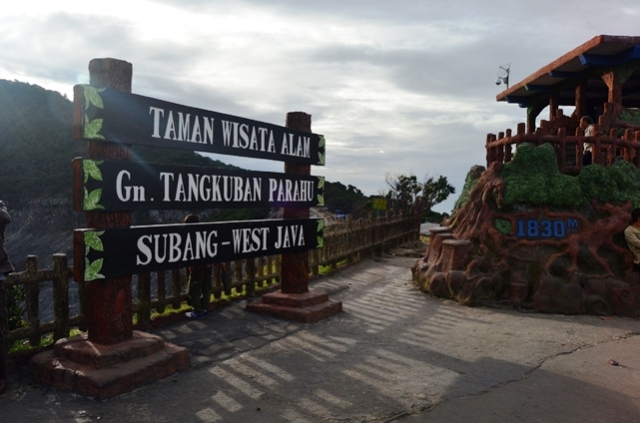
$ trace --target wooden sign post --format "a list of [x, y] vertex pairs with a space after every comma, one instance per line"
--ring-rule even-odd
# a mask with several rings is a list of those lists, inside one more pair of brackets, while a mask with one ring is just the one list
[[[117, 278], [87, 285], [85, 291], [85, 313], [87, 321], [89, 340], [102, 345], [108, 345], [132, 339], [132, 314], [131, 275]], [[90, 85], [97, 88], [108, 88], [127, 93], [131, 93], [132, 77], [132, 64], [124, 61], [109, 59], [94, 59], [89, 63]], [[89, 142], [88, 150], [89, 158], [95, 160], [102, 160], [106, 159], [126, 161], [131, 161], [131, 149], [129, 145], [117, 143], [107, 143], [94, 140]], [[100, 211], [88, 211], [86, 215], [86, 225], [90, 228], [101, 228], [124, 227], [131, 226], [131, 211], [104, 212]], [[73, 132], [77, 132], [81, 129], [75, 124]], [[79, 108], [75, 106], [74, 113], [78, 112]], [[76, 116], [75, 123], [79, 120]]]
[[[303, 294], [308, 292], [309, 272], [308, 255], [308, 251], [303, 252], [287, 253], [282, 255], [282, 268], [281, 272], [282, 278], [282, 292], [288, 294]], [[311, 132], [311, 116], [302, 112], [293, 112], [287, 114], [286, 127], [304, 132]], [[290, 175], [310, 175], [310, 165], [289, 162], [285, 162], [284, 166], [285, 174]], [[283, 213], [284, 219], [307, 219], [311, 216], [309, 208], [299, 208], [285, 207]]]
[[[31, 359], [29, 368], [40, 379], [61, 389], [73, 391], [105, 399], [129, 392], [139, 387], [170, 376], [178, 371], [190, 367], [190, 356], [188, 350], [164, 341], [157, 336], [133, 330], [131, 283], [131, 273], [86, 283], [84, 312], [89, 333], [59, 340], [54, 349], [38, 354]], [[107, 88], [125, 92], [131, 92], [132, 66], [129, 62], [112, 59], [94, 59], [89, 63], [90, 83], [97, 90]], [[131, 211], [87, 210], [86, 215], [87, 227], [108, 228], [115, 230], [125, 230], [131, 225]], [[89, 157], [93, 160], [117, 160], [128, 163], [131, 159], [131, 147], [125, 143], [106, 143], [90, 139], [88, 146]], [[84, 118], [82, 109], [74, 98], [74, 139], [82, 136]], [[85, 259], [82, 254], [74, 251], [74, 262]]]
[[[325, 137], [311, 133], [311, 116], [302, 112], [289, 113], [284, 127], [118, 91], [87, 86], [75, 86], [74, 96], [80, 99], [83, 112], [81, 139], [185, 149], [281, 161], [285, 162], [285, 174], [279, 179], [268, 175], [270, 191], [280, 185], [280, 200], [273, 201], [273, 194], [266, 191], [261, 194], [252, 179], [233, 179], [243, 185], [241, 199], [236, 203], [251, 207], [268, 197], [271, 206], [284, 206], [284, 219], [309, 219], [309, 207], [323, 204], [324, 180], [314, 183], [310, 171], [310, 165], [325, 165]], [[92, 171], [84, 168], [84, 197], [75, 199], [76, 209], [81, 202], [84, 209], [128, 202], [132, 208], [149, 207], [153, 204], [162, 208], [178, 208], [179, 203], [191, 207], [213, 208], [215, 204], [209, 203], [201, 197], [209, 197], [210, 182], [216, 176], [206, 175], [203, 183], [203, 172], [183, 170], [162, 170], [145, 183], [133, 183], [134, 172], [126, 170], [111, 178], [119, 181], [115, 189], [119, 201], [113, 200], [113, 182], [110, 195], [101, 188], [87, 186], [87, 180], [102, 166], [106, 173], [110, 165], [96, 164]], [[322, 247], [322, 242], [297, 245], [295, 249], [274, 251], [275, 255], [282, 252], [282, 291], [275, 294], [269, 294], [247, 305], [248, 310], [262, 312], [307, 322], [320, 320], [341, 310], [341, 304], [330, 301], [325, 293], [309, 292], [309, 280], [308, 249]], [[75, 276], [84, 278], [103, 274], [96, 269], [103, 264], [99, 261], [89, 262], [81, 242], [86, 234], [75, 234], [77, 242]], [[320, 222], [316, 229], [318, 238], [322, 238], [323, 228]], [[232, 207], [234, 202], [226, 202], [225, 207]], [[185, 179], [190, 187], [185, 187]]]
[[[318, 321], [342, 311], [342, 303], [330, 300], [326, 293], [309, 289], [309, 268], [308, 251], [282, 253], [281, 278], [281, 291], [265, 294], [258, 300], [247, 304], [246, 309], [252, 311], [279, 316], [292, 320], [309, 323]], [[286, 127], [301, 132], [311, 132], [311, 116], [302, 112], [292, 112], [287, 115]], [[285, 174], [291, 177], [301, 177], [310, 175], [310, 164], [285, 162]], [[284, 220], [306, 219], [310, 218], [310, 208], [302, 208], [284, 207]]]
[[[282, 291], [248, 304], [247, 309], [307, 322], [315, 321], [341, 311], [341, 303], [330, 301], [325, 293], [308, 291], [308, 250], [323, 247], [324, 220], [310, 218], [309, 207], [324, 205], [324, 178], [310, 176], [310, 166], [325, 164], [325, 142], [323, 136], [311, 133], [310, 116], [300, 112], [290, 113], [284, 127], [131, 94], [132, 64], [112, 59], [97, 59], [90, 62], [90, 85], [74, 86], [74, 139], [89, 141], [89, 159], [74, 159], [74, 209], [86, 213], [86, 228], [74, 230], [74, 279], [86, 283], [84, 312], [87, 320], [88, 334], [57, 344], [55, 351], [34, 357], [32, 369], [45, 380], [65, 388], [105, 398], [129, 391], [141, 385], [167, 376], [189, 365], [189, 354], [186, 349], [164, 342], [161, 338], [133, 330], [131, 281], [134, 274], [282, 254]], [[131, 144], [199, 151], [281, 161], [285, 162], [285, 173], [232, 171], [176, 165], [132, 164]], [[265, 206], [284, 207], [284, 219], [210, 223], [131, 226], [131, 211], [157, 209], [204, 209]], [[91, 368], [78, 377], [75, 370], [84, 365]]]

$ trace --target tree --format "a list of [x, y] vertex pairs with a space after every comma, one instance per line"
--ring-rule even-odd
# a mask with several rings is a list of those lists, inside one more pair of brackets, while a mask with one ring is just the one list
[[386, 181], [390, 188], [386, 196], [391, 202], [393, 208], [400, 211], [407, 212], [417, 209], [420, 214], [421, 219], [426, 219], [434, 206], [440, 203], [448, 198], [448, 196], [455, 193], [455, 188], [449, 184], [447, 178], [443, 176], [436, 177], [427, 175], [423, 182], [419, 182], [416, 176], [412, 174], [408, 176], [404, 175], [386, 175]]
[[341, 213], [350, 214], [355, 217], [362, 212], [365, 207], [367, 198], [360, 189], [352, 185], [345, 186], [345, 185], [339, 182], [331, 182], [325, 181], [325, 202], [328, 209], [335, 212], [339, 209]]
[[422, 208], [429, 212], [432, 207], [446, 200], [448, 196], [455, 193], [455, 188], [449, 184], [447, 178], [443, 176], [439, 176], [437, 179], [430, 177], [426, 178], [423, 183], [421, 201]]

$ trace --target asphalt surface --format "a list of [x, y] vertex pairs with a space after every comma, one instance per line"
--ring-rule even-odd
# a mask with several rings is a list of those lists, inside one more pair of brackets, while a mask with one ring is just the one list
[[246, 312], [239, 302], [213, 312], [206, 319], [178, 321], [152, 331], [170, 342], [189, 348], [193, 366], [167, 379], [104, 402], [44, 385], [22, 370], [10, 372], [7, 392], [0, 396], [0, 422], [13, 422], [383, 422], [640, 422], [640, 320], [612, 317], [524, 314], [509, 310], [464, 307], [454, 302], [436, 299], [418, 291], [411, 282], [410, 267], [417, 259], [386, 255], [378, 260], [368, 260], [312, 283], [312, 288], [328, 290], [332, 299], [343, 302], [344, 312], [316, 324], [303, 324]]

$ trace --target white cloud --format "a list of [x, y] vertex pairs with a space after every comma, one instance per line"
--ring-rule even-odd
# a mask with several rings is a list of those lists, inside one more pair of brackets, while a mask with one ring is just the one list
[[[33, 83], [71, 95], [73, 84], [88, 82], [88, 63], [92, 58], [112, 57], [132, 62], [134, 70], [133, 92], [160, 99], [282, 125], [288, 111], [304, 111], [312, 115], [312, 129], [327, 138], [327, 167], [313, 169], [313, 173], [362, 189], [367, 194], [375, 194], [385, 186], [385, 173], [443, 174], [460, 190], [469, 167], [484, 163], [486, 134], [501, 132], [525, 120], [526, 112], [515, 105], [497, 104], [494, 96], [505, 87], [494, 84], [499, 64], [510, 63], [512, 84], [598, 34], [636, 35], [638, 8], [635, 0], [607, 2], [584, 0], [522, 2], [513, 0], [428, 2], [417, 0], [329, 0], [321, 2], [290, 0], [224, 2], [212, 0], [113, 0], [109, 2], [26, 0], [4, 4], [0, 20], [0, 78]], [[255, 170], [282, 171], [282, 163], [218, 156], [220, 160]], [[454, 196], [439, 209], [451, 209]]]

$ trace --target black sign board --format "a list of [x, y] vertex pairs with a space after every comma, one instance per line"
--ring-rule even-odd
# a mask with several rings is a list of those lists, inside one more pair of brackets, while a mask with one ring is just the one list
[[75, 159], [73, 163], [74, 173], [74, 207], [76, 211], [86, 211], [99, 210], [112, 211], [162, 209], [180, 209], [184, 210], [201, 209], [266, 207], [297, 207], [306, 208], [324, 205], [324, 178], [305, 175], [290, 175], [277, 173], [248, 171], [185, 166], [157, 165], [143, 163], [116, 161], [102, 161]]
[[87, 85], [76, 85], [74, 89], [75, 126], [74, 135], [76, 139], [98, 140], [128, 144], [187, 149], [229, 155], [258, 158], [313, 165], [325, 165], [325, 141], [323, 136], [275, 125], [167, 102], [111, 89], [97, 88]]
[[268, 220], [140, 226], [100, 230], [96, 229], [78, 229], [74, 231], [74, 278], [78, 281], [90, 281], [116, 278], [133, 274], [236, 260], [254, 257], [274, 255], [291, 252], [299, 252], [323, 247], [324, 221], [321, 219], [286, 220]]

